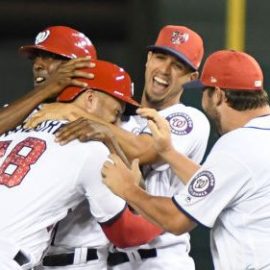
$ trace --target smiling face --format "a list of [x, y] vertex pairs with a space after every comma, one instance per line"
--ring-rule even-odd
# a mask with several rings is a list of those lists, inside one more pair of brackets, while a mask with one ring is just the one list
[[181, 62], [175, 57], [167, 54], [155, 52], [149, 52], [147, 58], [145, 74], [145, 83], [143, 96], [142, 101], [142, 105], [150, 107], [157, 109], [162, 109], [172, 105], [178, 103], [183, 90], [183, 84], [198, 77], [198, 73], [191, 71], [191, 68]]
[[68, 59], [58, 55], [40, 50], [33, 56], [33, 63], [32, 68], [34, 84], [35, 87], [43, 85], [50, 77], [55, 71], [61, 63], [68, 61]]

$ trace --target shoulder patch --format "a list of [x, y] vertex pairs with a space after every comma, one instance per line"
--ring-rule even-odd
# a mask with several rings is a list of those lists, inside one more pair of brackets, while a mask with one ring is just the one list
[[188, 114], [181, 112], [175, 112], [177, 113], [173, 113], [167, 116], [166, 119], [169, 123], [171, 130], [172, 133], [178, 135], [185, 135], [191, 132], [193, 128], [193, 122], [191, 118]]
[[209, 194], [214, 189], [215, 183], [215, 179], [213, 173], [212, 173], [209, 171], [201, 171], [200, 173], [195, 176], [189, 185], [188, 190], [189, 194], [193, 196], [194, 197], [203, 197]]

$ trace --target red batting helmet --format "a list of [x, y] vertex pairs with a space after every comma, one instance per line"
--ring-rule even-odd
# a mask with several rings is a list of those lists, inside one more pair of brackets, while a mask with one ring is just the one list
[[29, 57], [33, 56], [39, 50], [45, 51], [59, 55], [71, 59], [90, 55], [93, 59], [97, 59], [96, 50], [89, 38], [82, 33], [76, 30], [69, 27], [63, 26], [52, 26], [47, 28], [41, 32], [36, 36], [34, 45], [30, 45], [22, 46], [18, 51], [23, 55]]
[[75, 98], [81, 93], [87, 89], [91, 88], [92, 89], [101, 91], [113, 96], [118, 99], [136, 106], [139, 106], [139, 103], [135, 101], [132, 97], [133, 93], [133, 84], [129, 75], [124, 69], [116, 65], [109, 62], [98, 60], [92, 61], [97, 65], [93, 68], [81, 69], [85, 72], [94, 73], [94, 79], [88, 79], [80, 78], [80, 80], [87, 83], [89, 87], [87, 88], [82, 88], [71, 86], [64, 89], [57, 97], [57, 101], [71, 101]]

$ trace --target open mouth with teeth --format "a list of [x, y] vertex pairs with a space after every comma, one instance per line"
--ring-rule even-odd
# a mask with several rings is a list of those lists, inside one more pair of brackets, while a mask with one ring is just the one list
[[46, 80], [46, 78], [42, 76], [37, 76], [36, 78], [35, 76], [34, 83], [35, 85], [39, 85], [45, 82]]
[[154, 82], [158, 82], [157, 83], [165, 86], [166, 87], [170, 84], [165, 80], [156, 76], [154, 78]]
[[157, 76], [154, 76], [153, 79], [153, 91], [157, 93], [159, 93], [165, 91], [168, 86], [169, 86], [169, 82], [166, 80]]

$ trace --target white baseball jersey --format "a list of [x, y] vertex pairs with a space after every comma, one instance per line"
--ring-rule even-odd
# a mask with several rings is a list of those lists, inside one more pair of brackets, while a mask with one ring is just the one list
[[[208, 121], [204, 114], [197, 109], [181, 104], [177, 104], [158, 112], [167, 119], [170, 125], [172, 142], [174, 147], [179, 151], [198, 163], [201, 162], [205, 152], [210, 130], [210, 126]], [[158, 257], [152, 258], [138, 262], [120, 264], [112, 269], [181, 269], [185, 270], [194, 269], [194, 262], [188, 255], [190, 248], [190, 237], [188, 233], [178, 236], [169, 233], [165, 233], [149, 243], [136, 248], [145, 249], [158, 248]], [[143, 171], [146, 186], [146, 190], [150, 193], [154, 195], [170, 197], [180, 192], [184, 185], [171, 169], [168, 164], [160, 164], [144, 166]], [[132, 116], [127, 123], [123, 123], [123, 128], [136, 134], [145, 133], [151, 133], [147, 126], [147, 121], [139, 116]], [[131, 249], [118, 250], [131, 252], [135, 248]]]
[[0, 254], [0, 262], [1, 270], [23, 270], [15, 261], [9, 258], [3, 257]]
[[[90, 205], [91, 213], [98, 222], [106, 222], [122, 211], [125, 206], [125, 202], [110, 192], [108, 188], [102, 183], [101, 170], [104, 162], [107, 158], [109, 152], [106, 146], [99, 142], [80, 143], [76, 140], [63, 147], [54, 142], [54, 133], [63, 124], [58, 121], [46, 121], [34, 130], [26, 130], [19, 126], [14, 130], [0, 136], [0, 214], [1, 218], [0, 227], [0, 249], [2, 239], [9, 242], [13, 250], [22, 250], [29, 256], [34, 266], [38, 263], [50, 242], [52, 229], [57, 222], [65, 217], [69, 209], [73, 209], [87, 197]], [[14, 254], [10, 254], [12, 259]]]
[[[54, 240], [47, 253], [48, 256], [56, 254], [65, 254], [74, 253], [76, 258], [74, 263], [66, 266], [53, 267], [45, 266], [39, 268], [41, 269], [64, 269], [66, 268], [74, 270], [79, 269], [89, 269], [89, 268], [98, 270], [107, 269], [107, 261], [109, 241], [98, 223], [89, 210], [89, 205], [88, 200], [85, 200], [80, 204], [62, 220], [58, 223], [55, 235]], [[98, 259], [87, 261], [85, 256], [82, 256], [83, 252], [87, 252], [87, 248], [96, 249], [97, 251]]]
[[211, 228], [211, 247], [215, 270], [258, 269], [270, 269], [270, 258], [269, 254], [270, 238], [270, 170], [269, 162], [270, 158], [270, 115], [254, 118], [243, 127], [232, 131], [222, 136], [216, 143], [203, 166], [192, 178], [184, 190], [172, 199], [181, 210], [198, 223]]

